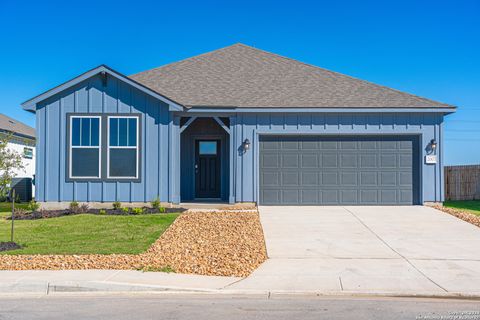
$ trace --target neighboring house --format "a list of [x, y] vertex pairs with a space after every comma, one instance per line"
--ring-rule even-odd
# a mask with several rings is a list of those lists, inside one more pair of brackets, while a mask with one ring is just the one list
[[37, 201], [46, 202], [88, 201], [93, 202], [147, 202], [157, 197], [163, 202], [176, 203], [188, 201], [207, 200], [231, 202], [256, 202], [260, 204], [322, 205], [349, 204], [418, 204], [443, 201], [443, 124], [444, 116], [455, 111], [456, 107], [374, 84], [240, 44], [228, 47], [130, 76], [126, 76], [106, 66], [98, 67], [23, 103], [25, 109], [36, 113], [38, 133]]
[[0, 113], [0, 134], [9, 136], [10, 138], [8, 145], [9, 149], [13, 150], [22, 156], [22, 163], [24, 167], [23, 169], [18, 169], [14, 170], [14, 176], [20, 178], [34, 178], [35, 174], [35, 129], [21, 122]]

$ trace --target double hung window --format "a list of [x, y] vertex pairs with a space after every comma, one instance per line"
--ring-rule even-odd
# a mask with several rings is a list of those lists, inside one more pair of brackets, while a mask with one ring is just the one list
[[108, 159], [107, 178], [114, 178], [123, 179], [125, 178], [134, 179], [138, 178], [139, 173], [138, 162], [139, 143], [138, 139], [139, 133], [138, 117], [134, 116], [108, 116], [108, 148], [107, 155]]
[[97, 116], [70, 116], [70, 137], [69, 160], [69, 178], [88, 178], [90, 179], [101, 178], [101, 117]]

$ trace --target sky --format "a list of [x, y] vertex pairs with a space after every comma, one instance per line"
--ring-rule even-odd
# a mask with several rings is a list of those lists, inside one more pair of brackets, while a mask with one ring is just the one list
[[458, 111], [445, 119], [445, 161], [447, 165], [480, 164], [480, 0], [468, 1], [417, 0], [387, 1], [303, 1], [260, 1], [208, 1], [142, 1], [99, 1], [34, 1], [0, 0], [0, 112], [34, 126], [34, 115], [22, 110], [19, 104], [100, 64], [106, 64], [124, 74], [128, 75], [230, 45], [239, 42], [315, 65], [428, 98], [458, 106]]

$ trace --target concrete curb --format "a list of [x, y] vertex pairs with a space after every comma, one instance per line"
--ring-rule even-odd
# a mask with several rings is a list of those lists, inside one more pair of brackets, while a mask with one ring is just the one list
[[480, 293], [471, 294], [454, 292], [439, 293], [391, 292], [373, 292], [351, 291], [314, 291], [260, 290], [246, 290], [199, 288], [183, 288], [171, 286], [160, 286], [140, 284], [110, 283], [112, 282], [77, 282], [37, 283], [33, 282], [31, 283], [13, 283], [9, 285], [0, 285], [0, 296], [23, 296], [85, 295], [126, 294], [168, 294], [211, 295], [234, 296], [255, 296], [268, 298], [304, 296], [313, 297], [380, 297], [403, 298], [428, 298], [457, 299], [480, 300]]

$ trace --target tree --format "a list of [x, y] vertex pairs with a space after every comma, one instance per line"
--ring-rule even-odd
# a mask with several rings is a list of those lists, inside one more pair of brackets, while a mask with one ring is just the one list
[[0, 136], [0, 199], [6, 199], [8, 195], [9, 191], [9, 186], [13, 178], [14, 170], [23, 170], [24, 166], [22, 162], [22, 156], [17, 152], [9, 148], [8, 144], [14, 134], [9, 133], [9, 134], [2, 133]]

